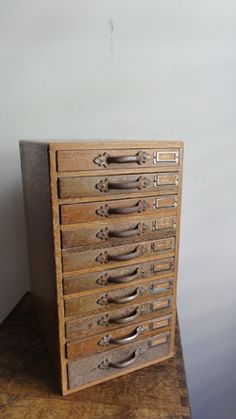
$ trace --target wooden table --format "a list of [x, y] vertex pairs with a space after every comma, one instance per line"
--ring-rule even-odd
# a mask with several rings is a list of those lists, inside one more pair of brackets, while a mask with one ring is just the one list
[[189, 402], [181, 344], [178, 329], [176, 337], [176, 357], [159, 365], [151, 366], [130, 374], [65, 397], [60, 396], [42, 339], [38, 324], [33, 312], [30, 294], [27, 294], [3, 323], [0, 327], [0, 418], [5, 419], [18, 418], [22, 419], [49, 418], [108, 419], [146, 419], [169, 418], [174, 419], [191, 418]]

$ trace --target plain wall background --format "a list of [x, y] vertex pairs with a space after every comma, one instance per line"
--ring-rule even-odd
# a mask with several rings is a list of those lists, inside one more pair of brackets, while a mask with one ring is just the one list
[[235, 197], [236, 155], [235, 135], [236, 129], [236, 6], [233, 0], [162, 1], [154, 0], [99, 0], [40, 0], [0, 0], [0, 118], [1, 160], [0, 171], [1, 269], [0, 300], [1, 320], [5, 317], [29, 287], [18, 146], [18, 139], [185, 139], [185, 160], [178, 304], [186, 366], [194, 418], [209, 419], [236, 418], [236, 296], [235, 265], [236, 201]]

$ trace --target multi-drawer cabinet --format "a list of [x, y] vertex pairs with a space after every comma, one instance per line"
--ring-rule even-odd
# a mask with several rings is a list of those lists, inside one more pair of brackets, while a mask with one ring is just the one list
[[62, 142], [45, 143], [21, 141], [20, 145], [30, 266], [31, 287], [35, 307], [50, 355], [55, 365], [63, 395], [67, 394], [164, 360], [173, 356], [176, 315], [176, 293], [178, 262], [182, 175], [183, 145], [182, 141]]

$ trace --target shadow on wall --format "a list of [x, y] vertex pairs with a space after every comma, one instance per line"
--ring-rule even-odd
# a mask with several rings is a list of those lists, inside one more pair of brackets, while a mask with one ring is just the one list
[[29, 281], [25, 222], [21, 176], [19, 165], [19, 155], [17, 155], [17, 162], [14, 166], [14, 161], [6, 159], [2, 164], [5, 168], [5, 172], [0, 182], [1, 186], [0, 211], [1, 229], [0, 254], [1, 271], [0, 292], [0, 323], [5, 318], [18, 302], [21, 297], [29, 290]]

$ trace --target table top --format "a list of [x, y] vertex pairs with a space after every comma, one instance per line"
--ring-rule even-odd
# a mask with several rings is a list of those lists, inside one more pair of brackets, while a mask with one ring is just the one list
[[91, 419], [146, 419], [155, 419], [159, 418], [172, 419], [186, 419], [191, 418], [191, 413], [184, 366], [183, 356], [178, 325], [176, 329], [176, 353], [175, 357], [160, 364], [153, 365], [129, 374], [64, 397], [60, 395], [51, 365], [41, 335], [38, 324], [33, 311], [30, 293], [26, 295], [20, 302], [0, 327], [0, 416], [4, 419], [19, 418], [42, 419], [51, 418], [64, 419], [68, 418]]

